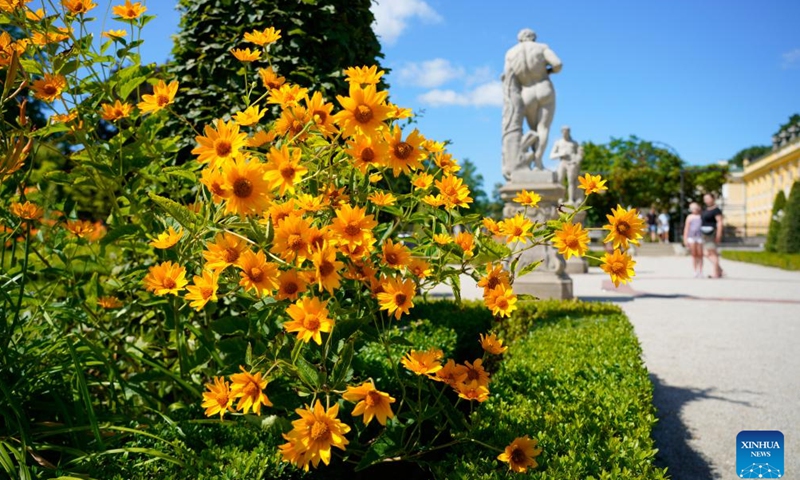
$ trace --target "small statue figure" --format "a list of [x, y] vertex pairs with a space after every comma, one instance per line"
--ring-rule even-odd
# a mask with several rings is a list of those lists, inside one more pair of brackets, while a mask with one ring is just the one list
[[[514, 171], [530, 170], [532, 163], [538, 171], [543, 169], [542, 159], [548, 142], [549, 130], [555, 111], [555, 92], [549, 77], [562, 69], [562, 62], [546, 44], [536, 42], [536, 33], [529, 29], [523, 29], [518, 35], [519, 43], [506, 52], [504, 72], [502, 77], [504, 96], [503, 121], [503, 176], [510, 181]], [[523, 121], [527, 121], [530, 130], [523, 139]], [[533, 149], [532, 154], [527, 153], [527, 149]]]
[[580, 171], [580, 165], [583, 159], [583, 148], [570, 136], [570, 126], [563, 126], [561, 130], [562, 132], [562, 138], [556, 141], [551, 152], [550, 158], [560, 160], [557, 170], [557, 176], [559, 184], [563, 184], [565, 177], [567, 180], [567, 203], [574, 205], [578, 204], [582, 200], [582, 196], [577, 184]]

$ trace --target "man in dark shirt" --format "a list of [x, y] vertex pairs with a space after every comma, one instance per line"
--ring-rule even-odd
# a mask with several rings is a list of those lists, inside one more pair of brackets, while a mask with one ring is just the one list
[[652, 242], [656, 242], [657, 228], [657, 215], [655, 207], [651, 207], [650, 211], [646, 216], [646, 220], [651, 239]]
[[716, 204], [715, 196], [710, 193], [704, 194], [704, 201], [706, 208], [701, 214], [701, 230], [704, 242], [703, 245], [707, 255], [712, 264], [713, 271], [712, 278], [718, 278], [722, 276], [722, 270], [719, 264], [718, 246], [721, 242], [722, 238], [723, 224], [723, 215], [721, 210]]

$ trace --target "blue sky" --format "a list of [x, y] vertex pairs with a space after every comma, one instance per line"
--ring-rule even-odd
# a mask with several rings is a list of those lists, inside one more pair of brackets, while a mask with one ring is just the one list
[[[770, 135], [800, 108], [800, 1], [687, 0], [651, 1], [618, 0], [613, 2], [515, 0], [490, 3], [476, 0], [382, 0], [373, 6], [385, 58], [382, 64], [393, 70], [388, 77], [393, 102], [423, 113], [418, 126], [427, 137], [454, 142], [450, 149], [458, 159], [470, 158], [484, 175], [486, 191], [502, 179], [500, 172], [501, 99], [499, 83], [505, 51], [516, 43], [517, 31], [527, 27], [537, 31], [539, 41], [549, 44], [564, 63], [564, 70], [553, 78], [557, 94], [557, 108], [547, 152], [564, 124], [569, 124], [576, 140], [602, 142], [632, 134], [671, 145], [689, 164], [705, 164], [728, 158], [745, 146], [770, 143]], [[145, 28], [144, 61], [165, 61], [179, 20], [173, 0], [150, 0], [145, 3], [158, 18]], [[109, 4], [123, 1], [97, 0], [98, 28]]]

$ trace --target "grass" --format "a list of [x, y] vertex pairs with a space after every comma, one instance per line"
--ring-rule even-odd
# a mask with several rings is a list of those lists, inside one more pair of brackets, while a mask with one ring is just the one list
[[771, 252], [757, 252], [729, 250], [722, 250], [722, 257], [729, 260], [747, 262], [771, 267], [775, 267], [783, 269], [796, 271], [800, 270], [800, 254], [786, 254]]

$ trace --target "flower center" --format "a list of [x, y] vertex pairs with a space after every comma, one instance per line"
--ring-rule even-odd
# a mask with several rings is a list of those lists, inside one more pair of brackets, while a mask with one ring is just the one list
[[364, 399], [367, 406], [372, 407], [380, 404], [382, 400], [381, 395], [376, 391], [370, 391]]
[[303, 325], [305, 329], [313, 331], [317, 331], [320, 327], [320, 323], [319, 318], [315, 315], [306, 315], [303, 321]]
[[479, 374], [476, 369], [472, 368], [471, 368], [467, 370], [467, 379], [471, 381], [474, 380], [478, 380], [479, 378]]
[[293, 181], [295, 174], [295, 168], [292, 166], [286, 166], [282, 168], [281, 167], [280, 173], [284, 180], [289, 181], [289, 182]]
[[253, 282], [256, 283], [260, 282], [263, 278], [263, 272], [260, 268], [256, 267], [254, 267], [250, 270], [249, 275], [248, 275]]
[[375, 154], [374, 150], [370, 147], [365, 147], [361, 152], [361, 161], [365, 163], [369, 163], [373, 162], [375, 158]]
[[394, 153], [396, 157], [402, 160], [406, 160], [410, 156], [413, 151], [413, 147], [409, 144], [405, 142], [401, 142], [394, 146]]
[[298, 284], [294, 282], [289, 282], [283, 285], [283, 292], [288, 295], [293, 295], [298, 292], [299, 288]]
[[512, 230], [513, 234], [512, 236], [519, 236], [523, 234], [523, 231], [521, 227], [519, 226], [514, 226], [513, 231]]
[[239, 178], [234, 182], [233, 187], [233, 192], [237, 197], [242, 198], [247, 198], [252, 194], [253, 190], [253, 185], [248, 179], [244, 178]]
[[579, 242], [577, 237], [573, 235], [569, 235], [565, 238], [564, 242], [566, 246], [570, 249], [574, 250], [578, 249], [579, 245]]
[[160, 107], [163, 107], [170, 103], [170, 99], [169, 96], [163, 94], [159, 94], [158, 96], [157, 94], [157, 102]]
[[398, 258], [396, 254], [392, 252], [386, 252], [385, 257], [386, 261], [391, 265], [393, 265], [397, 263], [398, 262]]
[[318, 117], [316, 123], [320, 123], [321, 124], [326, 122], [328, 116], [327, 113], [321, 110], [315, 110], [312, 114], [313, 116]]
[[133, 18], [137, 16], [137, 12], [132, 9], [128, 9], [127, 12], [127, 16]]
[[359, 235], [361, 233], [361, 229], [358, 223], [354, 222], [349, 222], [344, 229], [344, 231], [347, 235], [351, 237]]
[[243, 389], [244, 396], [249, 397], [255, 397], [259, 394], [260, 389], [256, 383], [251, 381], [247, 383]]
[[407, 300], [407, 296], [403, 293], [397, 293], [395, 296], [395, 304], [399, 307], [405, 305], [405, 304]]
[[522, 449], [515, 447], [511, 454], [511, 461], [516, 464], [520, 464], [525, 463], [527, 457]]
[[221, 157], [225, 157], [229, 155], [232, 151], [232, 147], [231, 143], [227, 140], [218, 140], [215, 145], [215, 149], [217, 156]]
[[373, 119], [373, 114], [372, 110], [369, 106], [361, 104], [357, 106], [355, 110], [354, 116], [356, 120], [360, 123], [367, 123]]
[[496, 301], [496, 305], [499, 309], [504, 310], [506, 310], [509, 306], [507, 299], [504, 297], [499, 297]]
[[334, 266], [331, 262], [327, 261], [323, 261], [318, 267], [319, 273], [321, 277], [326, 277], [334, 272], [335, 269]]
[[490, 289], [488, 290], [493, 290], [494, 288], [500, 284], [499, 278], [495, 277], [489, 277], [486, 288]]
[[175, 288], [176, 284], [175, 280], [169, 277], [168, 277], [163, 280], [163, 286], [168, 289], [172, 289]]
[[213, 288], [209, 287], [204, 287], [200, 289], [200, 291], [201, 297], [204, 299], [208, 299], [212, 297], [213, 293], [214, 293]]
[[310, 436], [313, 441], [327, 440], [330, 436], [330, 432], [327, 425], [324, 422], [316, 421], [311, 429]]
[[626, 222], [619, 222], [616, 227], [618, 233], [623, 234], [621, 235], [626, 235], [629, 229], [630, 229], [630, 225]]
[[220, 407], [226, 407], [229, 400], [229, 397], [227, 392], [219, 392], [216, 396], [216, 401]]
[[626, 265], [622, 262], [616, 261], [611, 264], [611, 269], [615, 274], [620, 275], [624, 274], [626, 271]]
[[296, 234], [293, 234], [288, 237], [287, 243], [290, 249], [297, 251], [306, 246], [301, 236]]
[[48, 84], [44, 86], [43, 91], [46, 95], [51, 96], [56, 94], [58, 90], [57, 87], [51, 84]]
[[237, 261], [240, 255], [239, 251], [231, 247], [225, 249], [224, 254], [224, 258], [225, 262], [231, 264]]

